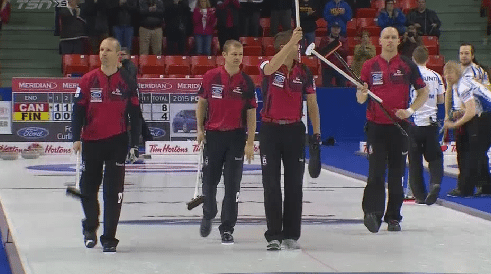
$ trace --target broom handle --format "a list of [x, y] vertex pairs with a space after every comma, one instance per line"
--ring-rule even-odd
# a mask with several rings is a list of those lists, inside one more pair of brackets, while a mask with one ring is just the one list
[[79, 186], [80, 180], [80, 166], [81, 162], [80, 155], [80, 151], [77, 151], [76, 154], [76, 168], [75, 181], [75, 185], [79, 190], [80, 188], [80, 184]]
[[199, 183], [201, 182], [202, 174], [202, 167], [203, 149], [203, 145], [200, 145], [199, 148], [198, 158], [197, 175], [196, 181], [195, 190], [194, 194], [193, 199], [197, 198], [199, 194]]
[[[295, 28], [300, 27], [300, 17], [299, 4], [299, 0], [295, 0], [295, 15], [296, 21]], [[302, 63], [301, 62], [301, 51], [299, 47], [298, 52], [298, 62]]]

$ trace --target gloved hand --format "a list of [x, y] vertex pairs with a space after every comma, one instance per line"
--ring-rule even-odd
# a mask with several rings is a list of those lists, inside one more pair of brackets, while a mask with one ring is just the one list
[[320, 134], [315, 134], [309, 137], [309, 153], [310, 157], [308, 165], [309, 175], [310, 173], [311, 178], [317, 178], [320, 174], [321, 169], [320, 152], [321, 137]]
[[127, 161], [132, 164], [137, 161], [139, 156], [139, 152], [138, 147], [131, 147], [129, 151], [127, 157]]
[[322, 143], [321, 139], [321, 135], [319, 134], [312, 134], [314, 135], [310, 136], [310, 140], [309, 141], [310, 145], [320, 145]]

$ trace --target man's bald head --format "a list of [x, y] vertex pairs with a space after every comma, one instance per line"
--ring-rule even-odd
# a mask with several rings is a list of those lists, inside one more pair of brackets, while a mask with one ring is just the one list
[[399, 36], [399, 33], [397, 29], [393, 27], [387, 27], [383, 29], [380, 35], [381, 38], [384, 34], [390, 33], [388, 34], [397, 34], [395, 35]]
[[393, 55], [397, 54], [398, 46], [400, 42], [399, 34], [396, 28], [392, 27], [387, 27], [382, 30], [380, 37], [379, 42], [382, 48], [382, 54], [388, 54]]

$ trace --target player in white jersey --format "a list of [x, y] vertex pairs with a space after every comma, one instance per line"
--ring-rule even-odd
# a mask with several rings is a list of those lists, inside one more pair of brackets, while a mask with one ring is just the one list
[[[426, 47], [422, 46], [418, 46], [413, 52], [413, 61], [417, 64], [423, 79], [428, 87], [428, 98], [424, 105], [413, 114], [414, 125], [410, 127], [409, 168], [409, 184], [417, 203], [430, 205], [436, 202], [441, 188], [441, 183], [443, 175], [443, 156], [438, 139], [437, 112], [438, 111], [437, 104], [444, 104], [444, 90], [442, 78], [438, 73], [426, 67], [426, 63], [428, 59], [428, 51]], [[430, 178], [429, 192], [427, 192], [423, 176], [423, 155], [429, 164]], [[411, 87], [411, 101], [413, 101], [416, 95], [415, 87]]]
[[[469, 196], [473, 195], [476, 184], [482, 183], [482, 192], [485, 194], [491, 194], [489, 167], [489, 161], [487, 152], [491, 146], [491, 92], [487, 87], [473, 79], [463, 76], [462, 68], [457, 62], [449, 61], [444, 68], [444, 74], [447, 81], [448, 88], [452, 89], [456, 95], [454, 99], [459, 98], [462, 103], [464, 112], [462, 116], [455, 121], [451, 121], [449, 116], [446, 114], [444, 128], [450, 128], [463, 127], [462, 142], [463, 146], [459, 165], [461, 180], [458, 181], [457, 188], [448, 193], [449, 196]], [[446, 110], [452, 103], [451, 101], [453, 96], [446, 96]], [[485, 171], [480, 167], [480, 163], [486, 163]]]
[[[487, 72], [480, 66], [476, 62], [474, 52], [475, 54], [475, 50], [473, 44], [464, 43], [460, 46], [459, 53], [459, 58], [463, 71], [463, 76], [473, 79], [480, 83], [484, 85], [489, 85], [489, 80]], [[456, 110], [455, 116], [459, 116], [463, 113], [461, 101], [457, 97], [454, 92], [454, 104], [453, 108], [455, 112]]]
[[[484, 70], [483, 68], [478, 65], [475, 59], [475, 49], [473, 45], [468, 43], [462, 43], [459, 49], [459, 58], [462, 70], [462, 76], [476, 81], [485, 85], [489, 84], [488, 74]], [[458, 127], [453, 131], [456, 145], [457, 159], [459, 170], [458, 185], [464, 185], [462, 176], [463, 172], [461, 167], [466, 165], [463, 161], [464, 154], [468, 153], [469, 144], [465, 143], [469, 140], [465, 136], [464, 127]], [[453, 105], [451, 110], [448, 105], [445, 112], [449, 114], [450, 119], [455, 120], [461, 118], [464, 112], [462, 102], [457, 94], [455, 89], [452, 89], [452, 93], [448, 93], [452, 96]], [[488, 162], [480, 163], [480, 171], [485, 178], [488, 171]], [[451, 191], [449, 195], [456, 196], [453, 194], [458, 194], [457, 188]], [[483, 191], [478, 189], [478, 193]]]

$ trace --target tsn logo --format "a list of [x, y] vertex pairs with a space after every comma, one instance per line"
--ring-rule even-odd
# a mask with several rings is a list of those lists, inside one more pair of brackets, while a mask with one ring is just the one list
[[68, 7], [68, 1], [66, 0], [17, 0], [17, 5], [18, 3], [17, 9], [24, 9], [28, 10], [39, 9], [50, 9], [54, 3], [54, 7], [60, 7], [58, 8], [64, 7]]

